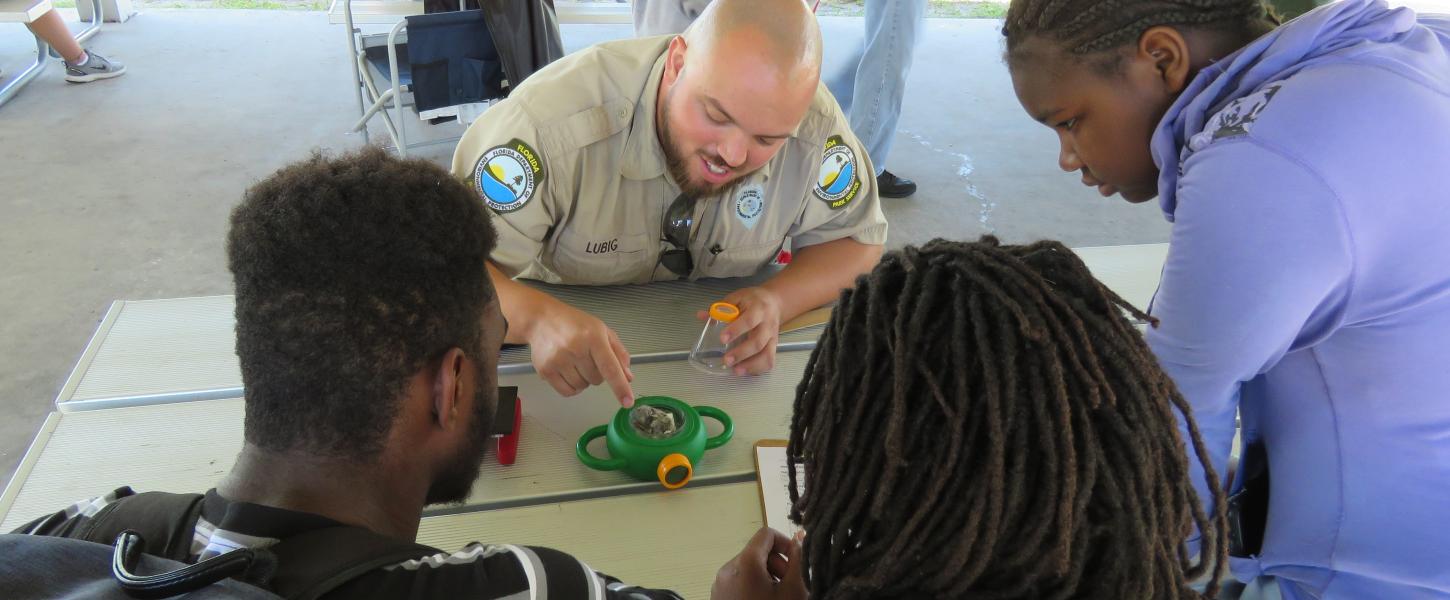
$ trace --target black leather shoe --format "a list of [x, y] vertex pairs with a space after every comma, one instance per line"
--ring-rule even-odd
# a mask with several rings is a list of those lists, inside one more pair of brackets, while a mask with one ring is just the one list
[[887, 198], [904, 198], [912, 195], [917, 189], [917, 184], [911, 180], [899, 177], [889, 171], [884, 171], [877, 178], [877, 188], [879, 196]]

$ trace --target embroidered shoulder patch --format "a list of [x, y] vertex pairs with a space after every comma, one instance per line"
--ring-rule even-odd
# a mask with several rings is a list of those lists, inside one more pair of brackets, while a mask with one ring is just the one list
[[1196, 152], [1216, 140], [1247, 135], [1257, 120], [1280, 88], [1282, 84], [1272, 84], [1260, 90], [1231, 102], [1210, 118], [1202, 131], [1190, 139], [1190, 148]]
[[858, 170], [859, 163], [852, 148], [845, 143], [841, 135], [833, 135], [825, 142], [825, 151], [818, 174], [818, 180], [812, 191], [816, 197], [825, 202], [834, 210], [844, 208], [852, 202], [859, 192], [861, 187]]
[[544, 165], [537, 152], [525, 142], [514, 138], [506, 144], [491, 148], [481, 156], [475, 168], [473, 182], [485, 203], [494, 211], [500, 213], [514, 212], [524, 207], [534, 196], [545, 177]]

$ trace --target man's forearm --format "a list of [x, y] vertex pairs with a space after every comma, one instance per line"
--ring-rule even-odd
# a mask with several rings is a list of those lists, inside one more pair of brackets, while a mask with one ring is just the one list
[[500, 309], [508, 324], [508, 330], [505, 343], [516, 344], [528, 343], [539, 316], [550, 306], [558, 300], [543, 292], [514, 280], [501, 271], [492, 261], [486, 262], [500, 305]]
[[867, 272], [877, 264], [883, 252], [883, 246], [863, 244], [849, 237], [799, 249], [788, 266], [780, 273], [762, 285], [780, 298], [781, 321], [787, 321], [807, 311], [826, 304], [837, 298], [841, 290], [852, 286], [857, 276]]

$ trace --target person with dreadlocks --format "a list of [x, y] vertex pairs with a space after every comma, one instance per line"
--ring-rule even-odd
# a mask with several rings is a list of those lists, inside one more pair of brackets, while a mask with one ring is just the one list
[[1450, 372], [1444, 357], [1450, 322], [1450, 208], [1444, 182], [1450, 163], [1450, 19], [1390, 8], [1381, 0], [1346, 0], [1321, 7], [1281, 26], [1258, 0], [1012, 0], [1004, 25], [1006, 59], [1018, 98], [1030, 116], [1055, 130], [1060, 141], [1059, 165], [1102, 193], [1141, 203], [1155, 197], [1173, 227], [1162, 281], [1150, 310], [1162, 325], [1146, 333], [1149, 345], [1192, 407], [1210, 451], [1206, 467], [1225, 473], [1239, 413], [1246, 447], [1263, 450], [1261, 459], [1244, 458], [1239, 475], [1268, 471], [1268, 476], [1235, 477], [1236, 508], [1267, 507], [1261, 526], [1245, 517], [1232, 567], [1239, 578], [1272, 577], [1285, 598], [1450, 598]]
[[[1192, 433], [1190, 453], [1206, 456], [1184, 400], [1121, 310], [1149, 319], [1096, 280], [1074, 253], [1055, 241], [1014, 247], [987, 236], [976, 243], [936, 241], [892, 253], [842, 296], [797, 389], [787, 454], [790, 465], [805, 464], [804, 494], [792, 493], [792, 516], [806, 533], [802, 549], [775, 544], [800, 564], [772, 559], [777, 578], [802, 573], [811, 598], [1175, 599], [1200, 597], [1188, 584], [1207, 575], [1215, 582], [1225, 572], [1225, 514], [1206, 514], [1196, 496], [1175, 417], [1182, 414]], [[1200, 558], [1192, 560], [1182, 552], [1184, 536], [1195, 528], [1206, 533]], [[1199, 473], [1213, 498], [1223, 500], [1215, 473]]]

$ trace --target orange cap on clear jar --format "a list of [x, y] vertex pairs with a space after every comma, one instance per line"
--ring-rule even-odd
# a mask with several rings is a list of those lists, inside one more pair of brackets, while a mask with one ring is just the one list
[[710, 318], [723, 323], [731, 323], [739, 317], [740, 313], [739, 308], [732, 304], [723, 302], [718, 302], [711, 305], [709, 312]]

